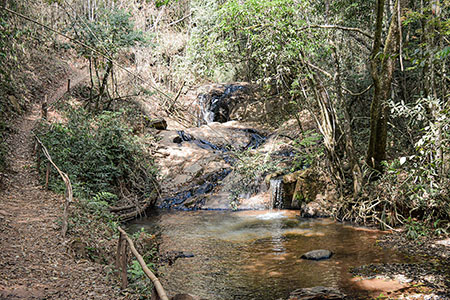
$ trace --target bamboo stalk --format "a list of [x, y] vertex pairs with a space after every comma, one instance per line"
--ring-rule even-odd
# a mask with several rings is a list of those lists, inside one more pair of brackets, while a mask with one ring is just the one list
[[138, 252], [135, 247], [133, 242], [128, 236], [126, 232], [119, 226], [118, 229], [121, 234], [123, 234], [124, 237], [128, 243], [132, 252], [137, 259], [147, 277], [152, 281], [158, 294], [161, 299], [162, 300], [169, 300], [168, 296], [166, 295], [165, 291], [160, 282], [158, 278], [150, 271], [141, 255]]

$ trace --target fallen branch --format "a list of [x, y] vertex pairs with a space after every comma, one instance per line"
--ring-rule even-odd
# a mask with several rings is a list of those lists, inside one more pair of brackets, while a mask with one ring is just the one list
[[174, 25], [180, 22], [181, 22], [187, 18], [189, 18], [192, 14], [192, 12], [187, 15], [178, 20], [175, 21], [168, 24], [167, 27], [173, 26]]
[[166, 110], [169, 112], [171, 111], [176, 102], [180, 96], [183, 88], [184, 88], [186, 82], [184, 80], [178, 92], [171, 103], [168, 109]]
[[56, 164], [53, 161], [47, 149], [36, 135], [35, 137], [37, 141], [40, 145], [44, 154], [49, 161], [51, 165], [55, 168], [63, 180], [66, 186], [65, 197], [66, 195], [66, 200], [64, 203], [63, 219], [62, 230], [62, 235], [64, 239], [65, 237], [67, 232], [68, 226], [68, 211], [70, 203], [73, 201], [73, 193], [71, 183], [68, 175], [60, 170]]
[[133, 207], [136, 207], [136, 210], [134, 211], [120, 216], [120, 220], [124, 222], [129, 221], [136, 218], [138, 216], [142, 215], [147, 209], [150, 205], [151, 203], [152, 202], [148, 201], [140, 208], [137, 208], [135, 204]]
[[[166, 295], [165, 291], [160, 282], [158, 278], [150, 271], [141, 255], [138, 252], [135, 247], [133, 242], [128, 236], [126, 232], [119, 226], [118, 229], [122, 237], [119, 237], [119, 241], [123, 238], [127, 241], [133, 254], [137, 259], [144, 272], [148, 278], [152, 281], [158, 294], [161, 299], [162, 300], [169, 300], [168, 296]], [[119, 248], [121, 248], [120, 246], [119, 244]]]
[[131, 209], [136, 207], [135, 206], [133, 203], [133, 205], [129, 205], [120, 207], [109, 207], [109, 211], [112, 212], [118, 212]]

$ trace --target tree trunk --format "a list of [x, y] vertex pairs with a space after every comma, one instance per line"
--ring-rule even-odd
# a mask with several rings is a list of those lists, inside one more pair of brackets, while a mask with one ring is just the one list
[[391, 95], [391, 89], [393, 77], [395, 69], [397, 55], [399, 51], [400, 39], [400, 22], [399, 18], [402, 14], [402, 7], [398, 0], [394, 3], [394, 10], [391, 20], [388, 33], [383, 51], [381, 53], [381, 35], [383, 19], [384, 0], [378, 0], [377, 5], [377, 18], [374, 45], [370, 61], [371, 73], [374, 83], [374, 94], [371, 106], [370, 117], [370, 134], [369, 143], [366, 160], [367, 164], [376, 170], [381, 172], [383, 170], [382, 163], [386, 158], [387, 130], [387, 123], [389, 115], [389, 111], [387, 103]]
[[109, 59], [107, 66], [104, 77], [103, 77], [101, 85], [99, 89], [99, 92], [96, 104], [96, 109], [97, 111], [100, 107], [100, 103], [105, 93], [106, 87], [107, 89], [107, 84], [108, 78], [112, 70], [113, 66], [113, 62], [110, 60]]

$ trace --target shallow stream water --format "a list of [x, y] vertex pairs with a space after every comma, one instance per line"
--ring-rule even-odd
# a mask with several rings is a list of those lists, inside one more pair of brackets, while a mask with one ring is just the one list
[[[194, 254], [194, 257], [177, 259], [171, 266], [167, 264], [160, 268], [161, 282], [170, 294], [181, 293], [190, 293], [206, 299], [260, 299], [267, 300], [288, 298], [289, 293], [298, 288], [320, 286], [337, 287], [349, 294], [360, 293], [352, 284], [349, 269], [365, 264], [379, 263], [406, 262], [400, 254], [376, 246], [377, 232], [344, 225], [328, 219], [300, 219], [297, 211], [165, 211], [161, 210], [130, 225], [130, 230], [134, 231], [144, 227], [148, 232], [160, 234], [160, 252], [181, 251]], [[320, 261], [309, 261], [299, 258], [303, 253], [315, 249], [328, 249], [334, 253], [331, 259]]]

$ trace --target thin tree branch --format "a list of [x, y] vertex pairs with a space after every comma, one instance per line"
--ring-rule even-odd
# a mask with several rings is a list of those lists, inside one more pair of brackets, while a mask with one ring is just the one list
[[[313, 28], [330, 29], [337, 29], [345, 31], [350, 31], [357, 32], [365, 36], [370, 39], [374, 39], [374, 37], [370, 34], [366, 32], [359, 28], [349, 27], [339, 25], [325, 24], [313, 24], [311, 25], [305, 26], [298, 29], [298, 31], [302, 31]], [[251, 30], [272, 26], [272, 24], [271, 23], [268, 23], [264, 24], [258, 24], [243, 28], [243, 30]]]
[[369, 85], [366, 89], [361, 92], [356, 93], [344, 87], [343, 88], [346, 92], [352, 96], [360, 96], [364, 94], [370, 90], [373, 86], [373, 84]]
[[176, 21], [170, 23], [166, 26], [168, 27], [172, 26], [180, 22], [181, 22], [187, 18], [189, 18], [192, 14], [192, 12], [182, 18]]
[[357, 32], [369, 38], [369, 39], [373, 39], [374, 37], [370, 34], [360, 29], [361, 28], [347, 27], [339, 25], [331, 25], [323, 24], [325, 25], [315, 24], [315, 25], [311, 25], [300, 28], [299, 31], [302, 31], [311, 28], [333, 29], [337, 29], [345, 31], [350, 31]]

